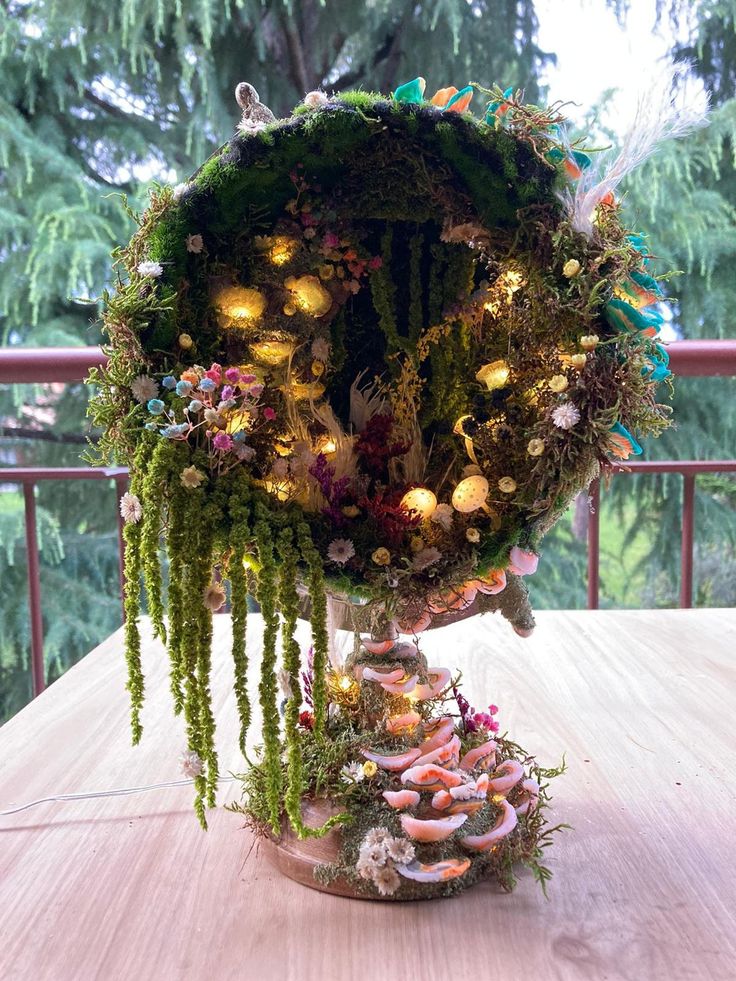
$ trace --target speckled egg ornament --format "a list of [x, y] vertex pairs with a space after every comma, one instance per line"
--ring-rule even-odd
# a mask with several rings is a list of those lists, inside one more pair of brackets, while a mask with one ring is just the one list
[[[174, 706], [182, 717], [200, 821], [215, 802], [218, 770], [209, 682], [213, 612], [230, 603], [235, 688], [244, 751], [250, 716], [246, 636], [249, 596], [256, 599], [264, 627], [258, 693], [263, 719], [260, 756], [245, 776], [241, 809], [285, 872], [307, 884], [343, 895], [402, 900], [449, 895], [487, 877], [510, 889], [518, 862], [529, 866], [543, 885], [542, 846], [549, 842], [547, 771], [499, 731], [496, 705], [477, 711], [462, 697], [449, 667], [429, 665], [420, 648], [423, 630], [498, 609], [521, 636], [534, 627], [524, 577], [536, 571], [543, 536], [593, 478], [642, 450], [637, 441], [666, 427], [669, 413], [656, 399], [657, 384], [669, 377], [666, 352], [659, 342], [661, 288], [650, 272], [646, 240], [623, 227], [614, 188], [628, 166], [625, 152], [611, 167], [599, 167], [567, 136], [559, 113], [527, 104], [513, 90], [443, 87], [428, 99], [421, 77], [383, 94], [311, 92], [288, 119], [275, 120], [251, 84], [237, 86], [243, 117], [237, 133], [182, 186], [155, 189], [136, 235], [121, 254], [118, 286], [106, 299], [109, 364], [92, 379], [98, 387], [92, 410], [105, 458], [132, 466], [126, 509], [126, 643], [135, 740], [140, 739], [143, 687], [138, 630], [141, 580], [153, 626], [169, 652]], [[355, 633], [351, 656], [339, 660], [329, 633], [338, 626]], [[294, 637], [299, 616], [311, 620], [312, 646], [303, 652]], [[163, 602], [160, 542], [168, 556], [168, 589]]]

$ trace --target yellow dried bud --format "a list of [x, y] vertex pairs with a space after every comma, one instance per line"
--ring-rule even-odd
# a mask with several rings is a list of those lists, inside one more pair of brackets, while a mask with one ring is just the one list
[[566, 376], [562, 374], [556, 374], [549, 379], [548, 385], [551, 390], [556, 393], [560, 393], [566, 390], [568, 386], [568, 380]]
[[499, 489], [504, 493], [511, 494], [518, 488], [516, 482], [511, 476], [505, 476], [499, 479], [498, 484]]
[[582, 370], [585, 366], [587, 359], [587, 355], [584, 353], [573, 354], [570, 358], [570, 362], [573, 367], [577, 370]]
[[184, 350], [188, 350], [192, 348], [194, 343], [192, 337], [188, 333], [184, 333], [179, 335], [178, 342], [179, 346]]
[[384, 547], [380, 547], [373, 552], [372, 556], [372, 560], [376, 565], [383, 566], [389, 565], [391, 558], [389, 550]]
[[587, 351], [591, 351], [595, 349], [599, 343], [599, 336], [595, 334], [585, 335], [581, 337], [579, 343], [582, 348]]
[[581, 263], [576, 259], [570, 259], [563, 265], [563, 275], [567, 278], [574, 278], [581, 272]]
[[527, 453], [533, 457], [539, 457], [544, 451], [545, 445], [542, 439], [536, 438], [532, 438], [527, 445]]
[[283, 313], [287, 316], [293, 316], [297, 313], [297, 308], [295, 304], [291, 302], [287, 302], [283, 308]]
[[324, 363], [316, 359], [311, 365], [311, 372], [313, 376], [317, 378], [321, 377], [324, 373], [325, 367]]

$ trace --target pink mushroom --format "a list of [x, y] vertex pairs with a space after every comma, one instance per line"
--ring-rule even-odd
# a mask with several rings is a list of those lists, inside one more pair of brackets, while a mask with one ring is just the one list
[[416, 674], [409, 676], [405, 675], [402, 670], [403, 680], [399, 680], [391, 683], [382, 683], [382, 686], [385, 691], [395, 694], [407, 694], [414, 691], [420, 676]]
[[519, 802], [515, 806], [515, 811], [518, 816], [524, 815], [533, 810], [537, 807], [539, 800], [539, 785], [537, 781], [532, 778], [526, 778], [522, 784], [522, 793], [519, 798]]
[[502, 570], [492, 570], [484, 577], [473, 582], [479, 592], [488, 595], [494, 595], [502, 591], [506, 586], [506, 573]]
[[510, 550], [508, 570], [513, 573], [519, 576], [530, 575], [535, 573], [537, 569], [539, 560], [539, 556], [533, 552], [520, 549], [517, 545]]
[[448, 741], [452, 736], [454, 732], [454, 721], [450, 716], [445, 716], [425, 725], [424, 730], [427, 737], [423, 743], [419, 747], [422, 753], [427, 753]]
[[385, 755], [377, 754], [367, 750], [361, 750], [362, 755], [367, 759], [373, 762], [382, 769], [389, 771], [396, 772], [406, 770], [411, 764], [415, 762], [419, 755], [419, 750], [415, 748], [401, 754], [393, 755]]
[[433, 883], [447, 881], [463, 875], [471, 865], [470, 859], [449, 858], [435, 863], [427, 864], [415, 861], [407, 865], [396, 867], [400, 875], [411, 880], [424, 883]]
[[423, 819], [415, 818], [403, 813], [400, 818], [401, 824], [405, 834], [415, 840], [425, 842], [433, 842], [444, 841], [463, 825], [467, 819], [467, 814], [458, 814], [435, 819]]
[[463, 847], [475, 851], [486, 851], [509, 834], [516, 827], [518, 820], [515, 810], [506, 799], [499, 801], [501, 812], [495, 824], [486, 834], [477, 836], [467, 836], [461, 839]]
[[414, 690], [413, 694], [416, 699], [421, 701], [437, 697], [449, 684], [451, 680], [451, 673], [449, 669], [445, 668], [428, 668], [427, 672], [429, 684], [417, 684]]
[[400, 791], [383, 791], [382, 795], [388, 804], [393, 808], [399, 810], [415, 806], [419, 804], [420, 800], [420, 794], [412, 790], [402, 790]]
[[395, 646], [395, 639], [378, 640], [366, 639], [361, 639], [361, 642], [364, 648], [370, 653], [376, 655], [382, 655], [388, 653]]
[[460, 761], [459, 765], [461, 769], [469, 771], [477, 767], [481, 769], [489, 769], [495, 764], [497, 744], [493, 739], [488, 741], [466, 753]]
[[399, 668], [386, 671], [368, 667], [363, 667], [362, 672], [362, 676], [363, 680], [368, 680], [383, 684], [396, 682], [405, 677], [405, 673], [403, 668]]
[[459, 758], [460, 742], [459, 737], [456, 735], [445, 744], [423, 755], [416, 760], [415, 765], [420, 766], [432, 763], [436, 763], [442, 765], [448, 765], [457, 766]]
[[494, 793], [507, 793], [523, 778], [523, 768], [520, 763], [514, 760], [507, 760], [498, 766], [496, 772], [503, 775], [498, 777], [492, 777], [489, 782], [489, 789]]
[[446, 769], [436, 764], [427, 764], [422, 766], [414, 766], [404, 771], [401, 776], [401, 782], [410, 788], [420, 791], [434, 791], [459, 786], [463, 781], [460, 774]]
[[421, 716], [416, 711], [410, 711], [398, 716], [390, 717], [386, 722], [386, 727], [389, 732], [393, 734], [397, 734], [414, 727], [421, 722]]

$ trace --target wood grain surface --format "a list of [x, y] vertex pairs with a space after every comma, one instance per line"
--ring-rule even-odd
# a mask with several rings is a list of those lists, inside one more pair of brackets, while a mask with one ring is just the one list
[[[735, 767], [736, 612], [726, 611], [541, 612], [534, 637], [522, 641], [498, 618], [484, 617], [428, 634], [423, 644], [430, 662], [463, 669], [466, 695], [478, 706], [497, 702], [502, 726], [544, 763], [556, 764], [565, 752], [569, 772], [556, 782], [555, 818], [573, 824], [549, 855], [554, 874], [548, 901], [527, 874], [511, 897], [483, 884], [450, 900], [403, 904], [361, 902], [325, 895], [288, 880], [268, 865], [238, 817], [220, 808], [211, 814], [209, 833], [199, 831], [187, 786], [121, 797], [44, 804], [0, 820], [0, 978], [63, 981], [279, 979], [285, 981], [393, 981], [397, 979], [499, 981], [667, 981], [736, 979]], [[178, 757], [183, 747], [182, 723], [171, 712], [164, 651], [149, 639], [144, 646], [147, 687], [143, 743], [130, 747], [120, 636], [117, 632], [0, 730], [0, 810], [48, 795], [137, 786], [179, 778]], [[215, 617], [214, 698], [223, 773], [241, 770], [228, 648], [229, 618]], [[259, 645], [259, 620], [248, 621], [252, 651]], [[221, 802], [238, 797], [238, 785], [222, 786]]]

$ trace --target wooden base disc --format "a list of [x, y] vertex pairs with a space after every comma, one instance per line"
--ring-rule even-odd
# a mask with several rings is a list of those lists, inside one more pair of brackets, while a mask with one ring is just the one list
[[[262, 841], [262, 848], [268, 862], [283, 875], [307, 887], [330, 894], [348, 898], [372, 901], [408, 901], [389, 896], [382, 896], [359, 891], [342, 876], [324, 884], [314, 877], [314, 870], [320, 865], [329, 864], [336, 861], [341, 846], [341, 830], [338, 825], [321, 838], [299, 839], [286, 820], [283, 820], [280, 838], [267, 836]], [[340, 810], [324, 800], [310, 801], [305, 800], [302, 804], [303, 821], [310, 827], [318, 827]], [[437, 898], [430, 895], [425, 898]]]

